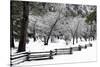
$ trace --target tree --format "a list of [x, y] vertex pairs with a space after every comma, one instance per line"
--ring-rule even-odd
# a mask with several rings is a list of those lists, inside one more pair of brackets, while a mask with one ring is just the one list
[[58, 17], [54, 23], [51, 27], [51, 28], [46, 41], [44, 44], [44, 45], [48, 45], [48, 42], [52, 33], [53, 29], [57, 23], [59, 19], [59, 15]]
[[[44, 42], [44, 45], [48, 45], [49, 40], [51, 35], [52, 35], [53, 30], [58, 22], [61, 20], [64, 16], [61, 16], [62, 15], [62, 8], [58, 8], [59, 5], [61, 5], [61, 4], [53, 4], [54, 6], [51, 7], [52, 10], [51, 10], [51, 13], [53, 11], [54, 13], [57, 12], [57, 16], [55, 21], [53, 21], [53, 24], [50, 26], [50, 31], [48, 32], [46, 41]], [[57, 10], [56, 9], [57, 8]], [[56, 6], [55, 5], [56, 5]], [[55, 6], [55, 7], [54, 6]]]
[[91, 26], [90, 34], [89, 38], [92, 37], [93, 39], [94, 40], [96, 36], [96, 20], [97, 22], [96, 15], [96, 7], [94, 7], [94, 9], [91, 13], [86, 16], [86, 23]]
[[86, 21], [88, 24], [92, 24], [92, 23], [94, 20], [96, 24], [97, 19], [96, 21], [96, 9], [88, 15], [86, 17]]
[[[33, 34], [31, 35], [33, 38], [34, 41], [36, 41], [36, 23], [37, 23], [37, 19], [35, 19], [35, 17], [33, 15], [32, 16], [31, 15], [29, 15], [29, 21], [31, 23], [31, 26], [29, 27], [30, 32]], [[34, 19], [35, 19], [35, 20]], [[30, 25], [30, 24], [29, 24]]]
[[[64, 17], [62, 17], [62, 18], [65, 18], [65, 17], [68, 18], [68, 17], [77, 17], [77, 16], [84, 16], [83, 12], [82, 12], [82, 9], [79, 8], [83, 6], [73, 5], [73, 4], [72, 5], [68, 5], [67, 3], [65, 8], [65, 4], [63, 5], [62, 4], [55, 4], [55, 9], [57, 9], [59, 11], [59, 9], [61, 9], [62, 10], [62, 12], [59, 12], [61, 16], [64, 16]], [[52, 33], [53, 30], [57, 23], [59, 22], [62, 23], [63, 20], [62, 21], [60, 21], [61, 20], [61, 18], [59, 18], [60, 16], [58, 17], [60, 20], [56, 19], [56, 20], [51, 27], [50, 31], [49, 30], [48, 37], [47, 37], [47, 42], [45, 43], [45, 45], [48, 45], [48, 41]], [[77, 34], [76, 34], [77, 33], [77, 30], [78, 28], [76, 29], [75, 34], [73, 33], [72, 37], [73, 37], [73, 43], [76, 36], [76, 39], [77, 39]], [[73, 23], [74, 23], [74, 20]], [[74, 6], [74, 7], [73, 6]], [[61, 9], [62, 8], [62, 9]], [[70, 23], [70, 22], [69, 22]], [[66, 24], [67, 25], [67, 24]], [[60, 25], [59, 25], [60, 26]], [[77, 27], [78, 27], [78, 26]]]
[[[34, 14], [39, 15], [43, 16], [42, 15], [46, 12], [44, 11], [41, 12], [42, 9], [38, 6], [38, 8], [36, 7], [37, 6], [33, 7], [34, 5], [35, 4], [35, 5], [39, 5], [41, 3], [36, 3], [36, 4], [34, 2], [30, 3], [32, 2], [29, 2], [25, 1], [27, 2], [23, 1], [12, 1], [13, 3], [13, 14], [12, 15], [14, 20], [13, 24], [14, 28], [13, 26], [14, 29], [13, 30], [15, 39], [17, 34], [17, 38], [20, 39], [18, 49], [17, 53], [18, 52], [26, 51], [25, 50], [26, 46], [25, 48], [26, 44], [27, 40], [26, 41], [27, 34], [28, 22], [29, 22], [28, 18], [29, 14], [33, 14], [34, 16]], [[37, 9], [37, 11], [33, 11], [32, 9], [34, 9], [32, 8]], [[35, 13], [32, 13], [33, 12]]]
[[23, 9], [22, 11], [23, 6], [21, 1], [11, 1], [11, 8], [12, 6], [11, 11], [12, 11], [11, 16], [12, 19], [11, 19], [13, 30], [12, 29], [13, 33], [13, 38], [18, 40], [20, 36], [21, 23], [20, 25], [20, 23], [23, 17], [22, 15], [23, 13]]
[[[42, 17], [47, 13], [48, 8], [46, 8], [47, 3], [43, 2], [42, 3], [38, 2], [30, 2], [29, 5], [30, 9], [29, 12], [30, 10], [29, 19], [29, 26], [28, 27], [30, 32], [32, 33], [32, 38], [33, 36], [34, 41], [36, 41], [36, 36], [38, 29], [36, 28], [41, 24], [41, 21], [39, 22], [37, 21], [42, 20], [39, 18]], [[39, 25], [36, 23], [40, 23]], [[36, 27], [36, 26], [37, 26], [37, 27]]]
[[26, 39], [27, 31], [28, 21], [29, 9], [29, 3], [24, 1], [23, 2], [23, 19], [21, 23], [21, 28], [20, 32], [21, 30], [20, 39], [18, 50], [18, 52], [22, 52], [25, 51]]
[[80, 22], [78, 19], [80, 17], [75, 17], [77, 18], [71, 18], [68, 26], [69, 26], [69, 32], [71, 33], [73, 40], [73, 44], [74, 46], [75, 37], [77, 41], [77, 35]]
[[[15, 48], [14, 43], [14, 38], [13, 35], [14, 37], [13, 32], [13, 26], [12, 17], [11, 15], [10, 20], [10, 46], [11, 48]], [[11, 8], [11, 13], [10, 14], [12, 15], [12, 6], [10, 6]], [[12, 2], [9, 3], [12, 5]]]
[[[39, 21], [39, 19], [38, 19], [38, 22], [35, 23], [38, 25], [37, 27], [41, 27], [41, 31], [43, 31], [44, 34], [45, 34], [44, 39], [45, 41], [44, 41], [44, 44], [48, 44], [48, 41], [49, 41], [50, 37], [51, 36], [52, 32], [56, 24], [57, 24], [57, 23], [60, 19], [59, 19], [59, 14], [60, 14], [60, 12], [56, 12], [55, 9], [52, 9], [54, 4], [51, 5], [51, 4], [45, 4], [47, 6], [45, 7], [44, 12], [45, 10], [48, 11], [47, 14], [42, 15], [43, 18], [41, 19], [41, 21]], [[55, 19], [53, 19], [53, 21], [51, 23], [49, 23], [50, 21], [49, 21], [51, 19], [51, 16], [54, 16]], [[37, 18], [40, 18], [38, 17], [40, 14], [35, 16], [37, 16]], [[54, 16], [54, 13], [56, 13], [55, 16]], [[47, 18], [48, 17], [48, 20], [44, 18]], [[34, 26], [34, 23], [33, 23], [33, 26]], [[37, 6], [38, 8], [39, 6]], [[34, 8], [33, 10], [35, 10]], [[37, 8], [36, 10], [38, 10]], [[52, 14], [52, 15], [49, 15]], [[42, 25], [42, 26], [39, 26]], [[57, 19], [55, 20], [55, 19]], [[35, 28], [36, 29], [36, 27]], [[46, 27], [48, 27], [46, 28]], [[52, 7], [51, 6], [52, 6]], [[47, 8], [48, 7], [48, 8]], [[43, 9], [43, 8], [42, 8]], [[38, 12], [39, 12], [39, 11]], [[34, 13], [34, 12], [33, 12]], [[34, 15], [34, 14], [33, 14]], [[34, 16], [33, 16], [34, 17]], [[34, 27], [33, 27], [34, 28]], [[34, 30], [34, 29], [33, 29]], [[48, 29], [48, 30], [47, 30]]]
[[13, 48], [14, 46], [14, 39], [19, 39], [20, 35], [19, 37], [20, 31], [19, 32], [20, 28], [20, 22], [22, 18], [22, 3], [19, 1], [12, 1], [10, 2], [11, 6], [10, 4], [11, 8], [11, 12], [10, 15], [11, 13], [10, 22], [11, 22], [10, 25], [10, 36], [11, 40], [10, 38], [10, 42], [12, 45]]
[[36, 20], [33, 26], [33, 38], [35, 42], [36, 40], [36, 28], [35, 30], [36, 26], [36, 22], [37, 22]]

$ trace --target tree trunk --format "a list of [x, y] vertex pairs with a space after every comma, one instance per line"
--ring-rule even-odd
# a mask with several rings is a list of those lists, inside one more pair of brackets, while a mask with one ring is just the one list
[[50, 32], [49, 32], [47, 40], [45, 44], [43, 45], [48, 45], [48, 42], [52, 33], [53, 29], [55, 26], [58, 20], [56, 20], [56, 21], [51, 28]]
[[78, 43], [78, 38], [76, 36], [76, 43]]
[[75, 37], [73, 35], [73, 44], [74, 46]]
[[13, 24], [11, 20], [10, 29], [10, 46], [11, 48], [15, 48], [14, 41], [13, 29], [12, 23]]
[[48, 42], [52, 33], [53, 29], [57, 23], [58, 21], [59, 19], [60, 21], [59, 15], [55, 22], [51, 28], [50, 33], [49, 31], [48, 37], [45, 44], [43, 45], [48, 45]]
[[[13, 29], [13, 25], [12, 12], [12, 6], [9, 6], [11, 7], [11, 11], [10, 16], [11, 14], [10, 21], [10, 46], [11, 48], [15, 48], [14, 44], [14, 40]], [[12, 5], [12, 1], [11, 4]]]
[[33, 36], [34, 42], [36, 41], [35, 30], [34, 28], [33, 32]]
[[78, 43], [78, 37], [76, 32], [76, 43]]
[[11, 20], [10, 29], [10, 46], [11, 48], [15, 48], [14, 44], [14, 40], [13, 31], [12, 21]]
[[28, 20], [29, 11], [29, 7], [28, 2], [23, 1], [23, 19], [21, 23], [21, 29], [20, 40], [18, 50], [18, 52], [22, 52], [25, 51], [26, 39], [27, 32]]
[[36, 40], [36, 30], [35, 32], [36, 21], [35, 21], [33, 29], [33, 35], [34, 43]]
[[47, 39], [45, 35], [44, 38], [44, 45], [48, 45], [48, 43], [46, 39]]
[[95, 36], [93, 36], [93, 40], [95, 40]]
[[55, 37], [53, 36], [51, 36], [51, 43], [54, 43], [55, 41]]
[[87, 37], [85, 37], [85, 41], [87, 41]]
[[[91, 24], [91, 31], [90, 34], [91, 36], [90, 37], [91, 37], [91, 41], [92, 41], [92, 37], [93, 37], [93, 29], [92, 29], [92, 24]], [[92, 22], [91, 22], [92, 23]]]
[[80, 37], [80, 41], [82, 42], [82, 37]]

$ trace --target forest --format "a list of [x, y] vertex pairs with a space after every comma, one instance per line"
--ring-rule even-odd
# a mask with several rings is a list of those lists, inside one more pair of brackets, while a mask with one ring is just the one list
[[[12, 52], [14, 48], [15, 50], [16, 48], [16, 52], [22, 52], [27, 50], [26, 46], [30, 43], [30, 41], [32, 42], [30, 48], [34, 43], [39, 42], [33, 46], [37, 46], [42, 43], [43, 46], [46, 47], [52, 44], [56, 45], [57, 47], [57, 40], [61, 41], [62, 39], [64, 43], [60, 43], [61, 45], [65, 44], [64, 45], [68, 46], [70, 42], [73, 45], [75, 45], [80, 42], [83, 42], [92, 41], [96, 40], [97, 36], [97, 21], [96, 17], [97, 9], [95, 5], [90, 5], [72, 4], [55, 3], [39, 2], [21, 1], [11, 1], [10, 4], [10, 38], [10, 47]], [[16, 42], [18, 43], [16, 47]]]

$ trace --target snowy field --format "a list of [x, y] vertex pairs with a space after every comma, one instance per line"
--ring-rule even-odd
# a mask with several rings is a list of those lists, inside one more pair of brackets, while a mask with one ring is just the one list
[[[97, 45], [96, 44], [96, 40], [94, 41], [90, 41], [91, 44], [92, 42], [93, 46], [91, 47], [86, 48], [88, 49], [82, 49], [82, 51], [76, 51], [72, 53], [74, 54], [69, 55], [65, 54], [67, 55], [57, 55], [53, 56], [53, 59], [46, 60], [34, 61], [35, 60], [31, 61], [28, 61], [21, 63], [17, 65], [12, 66], [15, 67], [23, 67], [35, 65], [41, 65], [50, 64], [65, 63], [83, 62], [96, 61], [96, 49], [97, 51], [96, 47]], [[39, 40], [37, 40], [37, 41], [33, 43], [33, 39], [30, 39], [30, 42], [27, 44], [26, 49], [27, 52], [32, 52], [47, 51], [52, 50], [58, 48], [56, 49], [60, 48], [64, 48], [72, 46], [73, 48], [73, 46], [84, 45], [88, 43], [90, 42], [89, 41], [85, 42], [87, 41], [81, 41], [83, 42], [79, 41], [78, 43], [75, 43], [75, 45], [72, 45], [72, 42], [68, 43], [70, 44], [68, 45], [67, 46], [64, 40], [55, 40], [58, 42], [54, 43], [49, 43], [49, 45], [48, 46], [44, 46], [43, 44], [44, 43]], [[16, 41], [16, 46], [18, 44]], [[12, 52], [14, 52], [13, 50]], [[16, 50], [15, 51], [16, 53]]]
[[[26, 44], [26, 52], [37, 52], [44, 51], [48, 51], [61, 48], [67, 48], [80, 45], [84, 45], [89, 43], [89, 41], [87, 41], [87, 42], [83, 39], [82, 43], [79, 38], [78, 41], [78, 43], [75, 43], [73, 46], [72, 41], [73, 40], [69, 41], [68, 45], [66, 45], [66, 42], [62, 39], [55, 39], [55, 43], [51, 43], [49, 40], [49, 44], [45, 46], [44, 47], [44, 43], [40, 40], [39, 39], [35, 42], [34, 43], [32, 37], [31, 39], [30, 37], [29, 42], [30, 43]], [[12, 49], [11, 53], [12, 51], [12, 54], [15, 54], [17, 50], [17, 49]], [[15, 44], [16, 48], [18, 48], [18, 43], [19, 45], [18, 41], [15, 41]], [[76, 41], [75, 40], [75, 42], [76, 42]]]

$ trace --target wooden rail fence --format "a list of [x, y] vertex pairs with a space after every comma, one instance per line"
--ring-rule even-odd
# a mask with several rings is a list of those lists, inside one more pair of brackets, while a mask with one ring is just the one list
[[64, 48], [56, 49], [48, 51], [42, 52], [24, 52], [18, 53], [15, 55], [11, 55], [11, 59], [10, 57], [11, 63], [9, 64], [13, 65], [21, 63], [25, 61], [39, 60], [53, 59], [53, 56], [60, 55], [68, 54], [69, 55], [73, 54], [74, 51], [81, 51], [82, 49], [86, 49], [88, 47], [92, 47], [92, 44], [90, 43], [88, 44], [86, 44], [83, 46], [80, 45], [76, 47]]
[[22, 53], [18, 53], [15, 55], [11, 55], [10, 57], [10, 61], [11, 59], [10, 65], [13, 65], [21, 63], [25, 61], [28, 61], [26, 60], [27, 56], [26, 52], [20, 52]]

